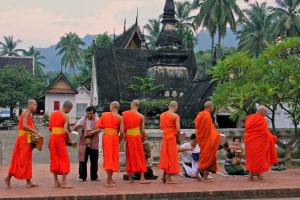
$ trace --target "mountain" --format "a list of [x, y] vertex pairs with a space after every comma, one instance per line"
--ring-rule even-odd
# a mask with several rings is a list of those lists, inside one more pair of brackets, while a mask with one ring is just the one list
[[[207, 50], [211, 49], [211, 40], [212, 42], [209, 32], [206, 30], [201, 30], [197, 35], [197, 43], [194, 48], [194, 51], [197, 52], [200, 50]], [[228, 27], [225, 37], [221, 39], [221, 45], [224, 46], [233, 47], [237, 47], [238, 41], [236, 40], [236, 36]], [[219, 37], [215, 36], [215, 44], [217, 44], [218, 40], [218, 38]]]
[[[61, 56], [57, 55], [56, 56], [56, 51], [55, 49], [56, 45], [51, 45], [50, 47], [46, 48], [37, 48], [37, 50], [41, 52], [41, 53], [45, 58], [45, 59], [41, 61], [46, 65], [46, 68], [44, 70], [45, 72], [52, 71], [59, 71], [61, 70], [61, 66], [60, 62], [61, 60]], [[84, 48], [86, 48], [91, 45], [96, 36], [94, 35], [87, 34], [86, 36], [82, 38], [82, 40], [85, 44]], [[69, 68], [63, 68], [63, 71], [69, 71]]]

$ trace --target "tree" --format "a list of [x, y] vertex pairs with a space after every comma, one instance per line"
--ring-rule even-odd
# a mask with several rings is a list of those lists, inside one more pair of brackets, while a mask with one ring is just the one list
[[159, 19], [149, 19], [147, 24], [144, 27], [145, 30], [146, 28], [147, 34], [145, 34], [145, 37], [147, 41], [147, 43], [150, 49], [155, 49], [156, 47], [156, 42], [159, 36], [161, 29], [161, 25], [160, 21], [161, 17], [157, 18]]
[[56, 47], [57, 53], [57, 55], [62, 55], [61, 62], [61, 66], [63, 66], [66, 68], [68, 65], [70, 68], [70, 72], [71, 74], [73, 69], [73, 74], [75, 74], [75, 66], [78, 66], [81, 62], [81, 55], [80, 55], [82, 52], [81, 46], [84, 46], [85, 44], [86, 43], [82, 42], [78, 35], [75, 33], [70, 32], [70, 33], [64, 35], [66, 36], [62, 36]]
[[18, 39], [15, 42], [13, 36], [4, 36], [4, 42], [1, 42], [0, 40], [0, 56], [21, 56], [18, 54], [23, 52], [23, 49], [16, 49], [17, 45], [22, 41]]
[[13, 115], [13, 109], [18, 105], [25, 105], [28, 99], [33, 98], [35, 98], [37, 93], [35, 85], [35, 80], [32, 74], [25, 69], [24, 67], [8, 66], [3, 68], [0, 71], [0, 82], [1, 80], [0, 89], [0, 106], [3, 107], [9, 107], [11, 111], [11, 118]]
[[245, 22], [243, 23], [242, 30], [237, 32], [237, 39], [239, 39], [238, 48], [241, 51], [249, 51], [252, 56], [256, 57], [269, 45], [270, 41], [270, 27], [272, 23], [270, 15], [270, 9], [265, 2], [260, 5], [257, 1], [255, 4], [250, 4], [250, 8], [243, 11], [246, 16]]
[[113, 42], [110, 36], [109, 36], [107, 32], [106, 32], [102, 34], [98, 34], [96, 38], [96, 46], [103, 48], [107, 48], [111, 46]]
[[300, 36], [300, 19], [299, 15], [300, 11], [300, 0], [275, 0], [277, 7], [272, 7], [271, 12], [272, 12], [271, 16], [274, 20], [271, 30], [272, 30], [272, 34], [274, 40], [278, 37], [295, 37]]
[[176, 15], [174, 16], [176, 17], [178, 21], [176, 25], [177, 25], [178, 35], [179, 33], [180, 38], [182, 38], [182, 43], [184, 48], [187, 49], [193, 49], [194, 46], [196, 42], [196, 38], [194, 34], [195, 27], [193, 23], [194, 17], [195, 16], [191, 16], [192, 6], [189, 1], [185, 1], [183, 2], [175, 2]]
[[230, 117], [234, 118], [241, 117], [243, 118], [254, 109], [256, 104], [262, 104], [268, 107], [271, 112], [271, 116], [266, 116], [272, 121], [272, 131], [276, 131], [275, 122], [275, 112], [278, 107], [286, 111], [292, 120], [294, 127], [294, 134], [291, 140], [286, 144], [279, 142], [277, 143], [280, 147], [286, 150], [286, 156], [293, 149], [293, 145], [298, 141], [298, 154], [300, 150], [300, 135], [298, 131], [299, 118], [300, 90], [300, 38], [290, 38], [276, 45], [271, 45], [257, 58], [251, 58], [246, 52], [237, 54], [230, 56], [223, 61], [219, 61], [217, 66], [210, 71], [214, 80], [219, 82], [211, 98], [216, 103], [217, 107], [223, 107], [229, 111], [235, 110]]
[[45, 67], [45, 64], [44, 64], [40, 61], [46, 58], [42, 55], [41, 55], [40, 51], [36, 50], [37, 49], [33, 46], [31, 46], [28, 51], [24, 50], [23, 53], [24, 56], [29, 56], [34, 58], [35, 67], [36, 66]]

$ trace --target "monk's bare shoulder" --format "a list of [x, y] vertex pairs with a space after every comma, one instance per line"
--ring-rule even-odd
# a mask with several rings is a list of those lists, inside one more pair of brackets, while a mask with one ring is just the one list
[[123, 121], [123, 118], [120, 114], [114, 113], [115, 118], [116, 117], [121, 121]]
[[144, 115], [138, 112], [139, 117], [143, 120], [144, 120]]

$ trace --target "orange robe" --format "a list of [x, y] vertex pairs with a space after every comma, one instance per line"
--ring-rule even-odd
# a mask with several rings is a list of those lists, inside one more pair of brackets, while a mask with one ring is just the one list
[[64, 174], [68, 174], [70, 171], [70, 161], [66, 144], [66, 136], [63, 129], [64, 129], [64, 122], [65, 120], [62, 111], [56, 111], [51, 114], [49, 122], [49, 129], [51, 132], [50, 141], [49, 139], [50, 160], [50, 171], [51, 173]]
[[176, 113], [175, 117], [168, 113], [169, 112], [165, 112], [160, 115], [160, 127], [163, 131], [162, 143], [161, 148], [160, 155], [159, 168], [166, 172], [168, 174], [178, 174], [180, 173], [180, 169], [178, 155], [178, 149], [176, 141], [177, 132], [176, 125], [176, 120], [180, 118], [179, 117]]
[[[20, 117], [18, 127], [19, 133], [15, 143], [13, 152], [12, 159], [8, 175], [13, 176], [18, 179], [31, 179], [32, 177], [32, 148], [30, 143], [28, 143], [27, 136], [27, 135], [31, 134], [29, 132], [25, 133], [23, 132], [25, 131], [23, 127], [23, 113]], [[34, 129], [34, 125], [33, 122], [32, 117], [28, 117], [27, 124], [30, 128]]]
[[119, 170], [119, 139], [118, 135], [119, 131], [120, 119], [114, 116], [112, 112], [104, 112], [98, 122], [96, 126], [101, 129], [104, 129], [104, 133], [102, 137], [103, 159], [103, 168], [104, 168], [106, 172], [118, 172]]
[[245, 145], [246, 163], [245, 165], [246, 169], [253, 173], [258, 173], [267, 172], [270, 166], [278, 161], [276, 152], [275, 145], [277, 141], [277, 137], [271, 134], [268, 128], [268, 124], [266, 120], [263, 115], [257, 113], [250, 115], [246, 118], [245, 125], [245, 130], [244, 141]]
[[212, 121], [212, 119], [210, 113], [206, 110], [205, 110], [198, 113], [194, 122], [195, 123], [196, 131], [196, 136], [197, 142], [201, 150], [200, 149], [199, 169], [202, 170], [207, 170], [214, 173], [218, 170], [218, 166], [216, 156], [217, 151], [219, 147], [220, 141], [220, 135], [217, 131]]
[[140, 132], [140, 127], [142, 119], [141, 118], [138, 114], [133, 112], [134, 111], [129, 110], [122, 113], [122, 114], [124, 121], [124, 128], [126, 133], [125, 137], [126, 143], [126, 172], [129, 174], [135, 173], [146, 172], [147, 170], [146, 162], [142, 141], [142, 136]]

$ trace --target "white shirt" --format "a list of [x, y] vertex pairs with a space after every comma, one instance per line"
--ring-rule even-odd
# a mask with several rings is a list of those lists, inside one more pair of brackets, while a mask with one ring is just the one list
[[[181, 158], [184, 163], [192, 163], [193, 160], [192, 155], [193, 152], [200, 152], [200, 147], [197, 145], [199, 144], [197, 144], [194, 150], [195, 151], [189, 151], [191, 150], [181, 152]], [[192, 148], [190, 142], [186, 143], [185, 143], [180, 146], [180, 148]]]

